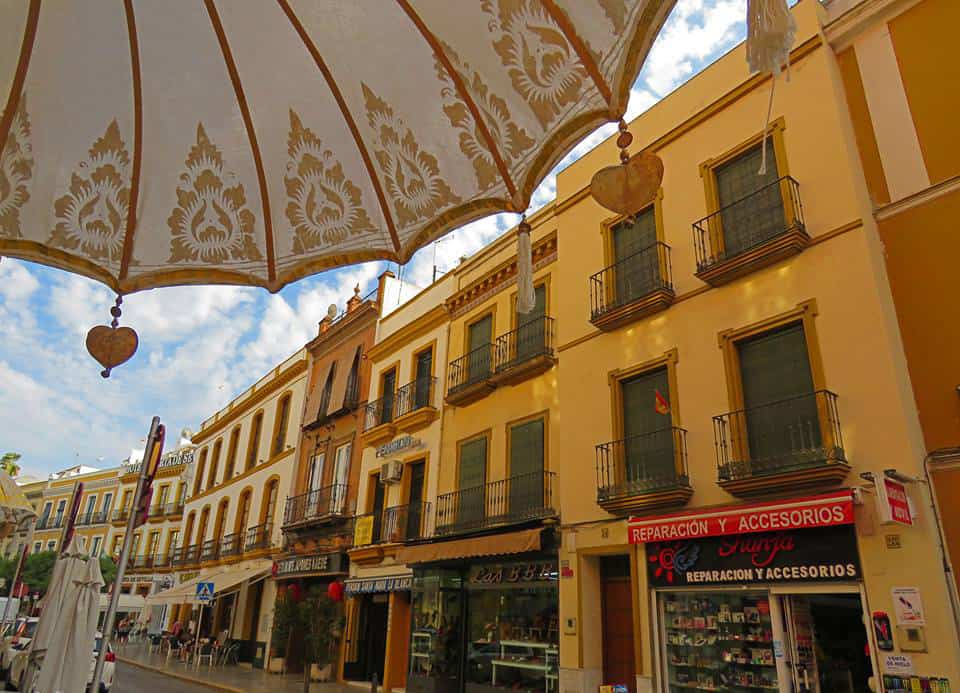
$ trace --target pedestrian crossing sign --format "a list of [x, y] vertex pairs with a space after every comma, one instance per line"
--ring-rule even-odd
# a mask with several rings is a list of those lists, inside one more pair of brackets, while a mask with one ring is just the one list
[[214, 582], [199, 582], [196, 586], [196, 600], [202, 603], [207, 603], [211, 601], [214, 595]]

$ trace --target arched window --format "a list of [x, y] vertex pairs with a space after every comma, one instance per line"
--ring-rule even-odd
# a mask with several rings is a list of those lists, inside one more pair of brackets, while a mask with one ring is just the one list
[[263, 505], [261, 511], [261, 525], [267, 526], [272, 525], [275, 517], [279, 483], [279, 478], [273, 477], [267, 483], [263, 496]]
[[196, 544], [199, 546], [203, 544], [205, 537], [209, 519], [210, 510], [210, 506], [205, 506], [201, 511], [196, 540]]
[[288, 392], [279, 400], [276, 411], [273, 440], [271, 448], [271, 456], [276, 456], [284, 451], [285, 446], [291, 406], [292, 394]]
[[212, 539], [217, 540], [222, 539], [225, 533], [227, 516], [229, 505], [229, 498], [225, 498], [219, 503]]
[[231, 479], [234, 475], [240, 435], [241, 430], [240, 426], [236, 426], [231, 433], [230, 441], [228, 449], [226, 464], [223, 478], [225, 483]]
[[235, 534], [243, 534], [249, 527], [249, 519], [252, 496], [252, 489], [246, 488], [240, 495], [234, 530]]
[[245, 471], [252, 469], [257, 465], [263, 419], [263, 411], [256, 414], [253, 418], [248, 445], [247, 455], [245, 467]]
[[205, 469], [208, 451], [206, 447], [201, 451], [194, 480], [193, 495], [195, 496], [200, 493]]
[[196, 517], [195, 511], [191, 511], [188, 515], [184, 531], [184, 547], [188, 546], [192, 543], [194, 526]]
[[219, 462], [222, 449], [222, 438], [218, 438], [214, 445], [212, 454], [209, 474], [207, 484], [207, 488], [213, 488], [216, 484]]

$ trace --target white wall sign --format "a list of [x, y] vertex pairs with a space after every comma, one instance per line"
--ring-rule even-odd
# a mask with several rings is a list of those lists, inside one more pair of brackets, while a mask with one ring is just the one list
[[903, 654], [885, 654], [883, 661], [883, 669], [885, 673], [892, 674], [898, 674], [911, 675], [915, 672], [912, 659], [909, 655]]
[[893, 587], [892, 595], [897, 624], [901, 626], [925, 626], [925, 617], [920, 593], [917, 587]]

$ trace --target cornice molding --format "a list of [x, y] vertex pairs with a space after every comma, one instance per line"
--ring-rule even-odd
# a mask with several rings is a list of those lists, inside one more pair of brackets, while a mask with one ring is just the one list
[[298, 361], [285, 371], [227, 411], [222, 418], [217, 420], [207, 428], [195, 433], [191, 440], [194, 445], [201, 445], [225, 429], [236, 420], [252, 410], [265, 400], [282, 389], [307, 371], [307, 358]]
[[448, 317], [447, 310], [443, 304], [439, 304], [428, 311], [424, 314], [408, 323], [391, 334], [383, 340], [374, 345], [368, 350], [367, 355], [372, 362], [376, 362], [411, 342], [421, 337], [427, 332], [446, 321]]

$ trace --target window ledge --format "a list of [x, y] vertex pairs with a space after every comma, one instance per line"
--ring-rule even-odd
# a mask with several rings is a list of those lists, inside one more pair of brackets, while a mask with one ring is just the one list
[[604, 331], [610, 331], [637, 320], [664, 310], [670, 306], [674, 299], [674, 291], [669, 289], [659, 289], [620, 306], [591, 315], [590, 321], [597, 328]]
[[514, 384], [541, 374], [552, 368], [557, 360], [551, 350], [526, 359], [508, 364], [497, 371], [491, 378], [491, 382], [496, 386]]
[[764, 243], [728, 258], [717, 259], [699, 266], [695, 276], [712, 286], [719, 286], [730, 282], [738, 278], [802, 252], [810, 243], [810, 238], [802, 225], [795, 225], [783, 233]]
[[841, 459], [808, 465], [798, 468], [763, 474], [740, 473], [736, 478], [720, 478], [718, 485], [732, 495], [739, 497], [751, 497], [779, 493], [788, 488], [792, 491], [835, 486], [842, 483], [850, 471], [850, 465]]
[[383, 443], [393, 438], [396, 434], [397, 427], [394, 420], [374, 427], [363, 432], [362, 437], [363, 441], [366, 446], [374, 447]]
[[599, 489], [597, 503], [605, 510], [611, 514], [623, 516], [643, 514], [652, 510], [659, 509], [681, 507], [687, 504], [693, 493], [693, 488], [687, 483], [679, 480], [674, 484], [670, 486], [653, 490], [633, 492], [616, 492], [612, 489]]
[[405, 414], [395, 419], [394, 422], [397, 430], [401, 432], [411, 433], [428, 425], [434, 421], [438, 415], [438, 410], [432, 406], [424, 406]]

